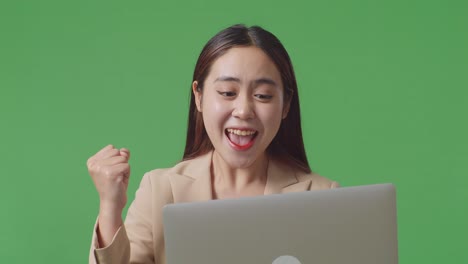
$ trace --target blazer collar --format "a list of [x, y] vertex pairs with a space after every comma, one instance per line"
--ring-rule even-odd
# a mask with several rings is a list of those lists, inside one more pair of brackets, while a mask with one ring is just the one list
[[181, 166], [181, 167], [177, 174], [170, 178], [171, 180], [172, 190], [175, 203], [182, 202], [191, 202], [212, 200], [213, 198], [211, 185], [211, 162], [213, 153], [211, 150], [210, 152], [193, 159], [181, 162], [175, 167]]
[[274, 159], [270, 159], [268, 166], [267, 175], [267, 182], [265, 188], [264, 195], [294, 192], [306, 191], [310, 188], [311, 180], [300, 181], [296, 174], [295, 169], [281, 162]]
[[[211, 172], [211, 167], [213, 151], [210, 152], [194, 159], [185, 161], [180, 171], [175, 177], [171, 177], [171, 182], [174, 198], [174, 202], [188, 202], [213, 200]], [[264, 193], [265, 195], [292, 192], [306, 191], [310, 188], [311, 180], [299, 181], [293, 168], [273, 159], [270, 159], [267, 171], [267, 180]]]

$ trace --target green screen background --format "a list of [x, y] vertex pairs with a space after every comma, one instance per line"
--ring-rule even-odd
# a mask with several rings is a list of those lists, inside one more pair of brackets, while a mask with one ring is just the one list
[[298, 80], [306, 148], [313, 170], [346, 186], [391, 182], [397, 186], [400, 263], [468, 263], [468, 194], [466, 190], [468, 165], [468, 27], [468, 1], [349, 1], [345, 0], [293, 1], [238, 1], [227, 3], [211, 0], [189, 2], [169, 1], [1, 1], [0, 6], [0, 169], [0, 204], [0, 263], [86, 263], [93, 225], [98, 211], [98, 197], [85, 166], [87, 158], [109, 143], [132, 150], [132, 173], [128, 200], [133, 198], [143, 173], [152, 169], [171, 166], [180, 160], [184, 145], [191, 78], [197, 56], [208, 39], [223, 28], [235, 23], [258, 24], [275, 33], [290, 52]]

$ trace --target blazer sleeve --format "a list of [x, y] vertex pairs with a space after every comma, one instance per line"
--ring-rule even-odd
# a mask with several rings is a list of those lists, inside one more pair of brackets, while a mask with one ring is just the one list
[[95, 224], [94, 229], [91, 246], [89, 257], [89, 264], [106, 263], [129, 263], [130, 249], [129, 241], [126, 233], [125, 226], [121, 226], [116, 233], [110, 245], [104, 248], [100, 248], [97, 236], [98, 223], [97, 219]]
[[154, 263], [152, 216], [152, 191], [151, 180], [148, 174], [145, 174], [136, 193], [135, 198], [128, 210], [124, 226], [121, 226], [116, 233], [110, 245], [104, 248], [99, 248], [97, 233], [98, 226], [97, 221], [94, 229], [89, 258], [89, 264], [118, 264], [141, 263], [150, 264]]

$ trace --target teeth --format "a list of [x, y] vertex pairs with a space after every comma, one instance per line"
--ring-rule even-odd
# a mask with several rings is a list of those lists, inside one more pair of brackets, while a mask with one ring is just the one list
[[249, 136], [255, 134], [256, 131], [248, 130], [241, 130], [233, 129], [229, 128], [228, 130], [227, 128], [228, 133], [237, 134], [235, 135], [244, 136]]

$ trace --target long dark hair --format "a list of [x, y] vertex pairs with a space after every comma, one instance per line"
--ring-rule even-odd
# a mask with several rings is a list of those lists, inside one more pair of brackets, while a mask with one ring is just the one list
[[[207, 42], [200, 54], [194, 70], [193, 80], [198, 82], [197, 88], [200, 92], [203, 90], [204, 82], [209, 73], [211, 66], [215, 60], [227, 52], [230, 48], [237, 47], [256, 46], [265, 52], [275, 64], [281, 75], [284, 88], [284, 98], [285, 102], [290, 104], [287, 117], [283, 119], [278, 132], [268, 147], [267, 151], [269, 155], [306, 172], [311, 172], [304, 148], [301, 126], [299, 100], [296, 80], [292, 64], [287, 51], [281, 43], [273, 34], [258, 26], [247, 27], [244, 25], [238, 24], [225, 29], [221, 31]], [[191, 159], [213, 150], [213, 146], [207, 134], [204, 126], [202, 113], [197, 110], [194, 93], [190, 90], [191, 94], [185, 152], [183, 158], [185, 160]]]

